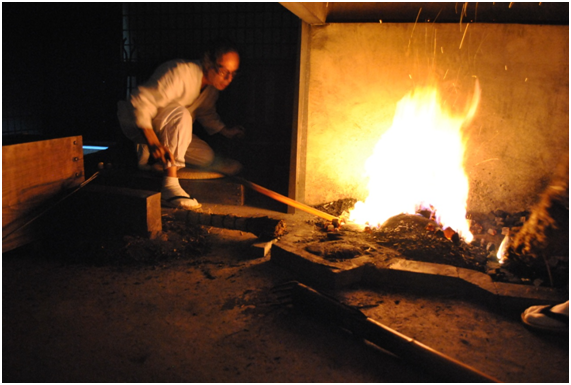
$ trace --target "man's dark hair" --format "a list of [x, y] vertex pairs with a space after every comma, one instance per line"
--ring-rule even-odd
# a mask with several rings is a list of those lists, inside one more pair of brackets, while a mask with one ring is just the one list
[[220, 58], [225, 54], [230, 52], [234, 52], [239, 53], [238, 47], [234, 42], [229, 39], [225, 38], [219, 38], [209, 42], [206, 48], [203, 52], [202, 59], [203, 68], [208, 69], [214, 67]]

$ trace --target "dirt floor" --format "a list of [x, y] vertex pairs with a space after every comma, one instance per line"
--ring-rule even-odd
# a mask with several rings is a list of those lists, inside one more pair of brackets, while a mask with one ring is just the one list
[[[48, 257], [42, 245], [27, 247], [3, 255], [3, 365], [2, 382], [442, 382], [443, 376], [420, 369], [419, 365], [395, 357], [334, 326], [311, 317], [299, 310], [280, 306], [271, 288], [297, 277], [271, 262], [270, 256], [258, 256], [252, 246], [258, 239], [250, 233], [207, 227], [204, 237], [207, 247], [200, 252], [153, 263], [95, 263], [86, 256], [72, 261], [66, 258]], [[453, 296], [428, 296], [421, 293], [406, 293], [391, 289], [353, 287], [329, 293], [344, 303], [358, 308], [369, 317], [504, 382], [569, 382], [569, 337], [539, 334], [526, 329], [519, 320], [519, 315], [486, 308]], [[309, 219], [305, 213], [290, 215], [247, 206], [233, 207], [206, 204], [204, 210], [254, 216], [267, 215], [285, 220], [287, 226], [303, 225]]]

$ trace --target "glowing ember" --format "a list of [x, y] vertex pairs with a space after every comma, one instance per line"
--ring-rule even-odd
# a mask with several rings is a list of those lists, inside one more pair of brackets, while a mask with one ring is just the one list
[[469, 230], [469, 225], [466, 219], [466, 204], [469, 190], [468, 179], [463, 169], [464, 143], [462, 135], [462, 126], [473, 117], [479, 100], [480, 90], [476, 82], [476, 91], [469, 112], [462, 116], [455, 116], [442, 106], [439, 94], [435, 88], [423, 88], [417, 89], [406, 96], [398, 103], [392, 126], [381, 138], [375, 147], [373, 155], [367, 160], [365, 167], [369, 182], [368, 186], [369, 194], [365, 202], [358, 202], [350, 213], [350, 220], [358, 224], [368, 224], [374, 226], [381, 224], [391, 217], [400, 214], [414, 214], [427, 209], [433, 211], [437, 222], [444, 228], [449, 227], [457, 231], [466, 242], [470, 242], [473, 237]]

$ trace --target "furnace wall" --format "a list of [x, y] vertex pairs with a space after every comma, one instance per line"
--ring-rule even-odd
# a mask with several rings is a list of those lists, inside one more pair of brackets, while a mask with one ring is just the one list
[[[461, 111], [473, 92], [475, 76], [479, 79], [482, 90], [482, 98], [476, 117], [466, 129], [467, 145], [465, 164], [470, 183], [469, 210], [483, 212], [498, 209], [517, 211], [529, 208], [548, 181], [561, 156], [569, 153], [569, 69], [569, 26], [485, 24], [446, 24], [409, 24], [335, 23], [322, 26], [308, 26], [308, 43], [301, 56], [308, 69], [308, 76], [302, 77], [301, 114], [306, 116], [300, 121], [303, 143], [298, 143], [299, 156], [307, 165], [298, 172], [298, 184], [304, 187], [299, 198], [309, 204], [317, 204], [343, 198], [366, 199], [366, 179], [364, 175], [364, 165], [379, 138], [391, 125], [397, 102], [417, 85], [425, 84], [429, 79], [434, 79], [448, 104]], [[394, 163], [409, 161], [414, 156], [405, 149], [394, 159]], [[420, 157], [422, 162], [431, 162], [434, 155], [429, 147]], [[447, 167], [435, 162], [434, 167]]]

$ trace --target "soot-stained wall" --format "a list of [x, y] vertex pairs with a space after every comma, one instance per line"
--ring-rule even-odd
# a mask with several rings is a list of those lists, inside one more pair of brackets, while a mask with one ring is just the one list
[[[305, 168], [298, 176], [305, 188], [303, 198], [307, 204], [318, 204], [344, 198], [366, 199], [367, 194], [364, 164], [380, 137], [391, 125], [397, 102], [417, 86], [433, 79], [448, 105], [460, 111], [472, 96], [476, 77], [482, 90], [480, 103], [475, 118], [464, 130], [467, 145], [465, 165], [470, 185], [468, 210], [482, 212], [499, 209], [517, 211], [529, 208], [546, 185], [561, 156], [569, 153], [569, 66], [569, 26], [554, 26], [501, 24], [375, 24], [371, 23], [335, 24], [310, 26], [306, 61], [309, 71], [306, 78], [305, 110], [306, 122], [300, 126], [306, 132]], [[436, 162], [428, 147], [423, 154], [412, 154], [404, 150], [394, 159], [394, 163], [408, 161], [418, 155], [421, 162], [435, 162], [433, 167], [446, 167]], [[400, 188], [388, 184], [386, 188]]]

